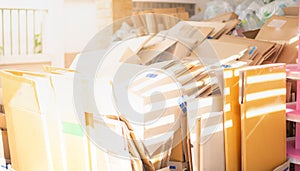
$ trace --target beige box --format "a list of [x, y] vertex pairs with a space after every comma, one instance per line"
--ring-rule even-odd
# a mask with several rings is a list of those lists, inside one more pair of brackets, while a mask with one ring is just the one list
[[[61, 132], [57, 113], [55, 111], [55, 101], [49, 78], [46, 75], [27, 72], [15, 71], [1, 71], [2, 84], [6, 119], [9, 145], [10, 148], [11, 160], [13, 168], [19, 171], [25, 171], [30, 170], [34, 171], [45, 170], [63, 170], [65, 166], [63, 150], [61, 146]], [[4, 132], [3, 137], [7, 136]], [[31, 162], [33, 161], [37, 161], [38, 158], [38, 162]]]

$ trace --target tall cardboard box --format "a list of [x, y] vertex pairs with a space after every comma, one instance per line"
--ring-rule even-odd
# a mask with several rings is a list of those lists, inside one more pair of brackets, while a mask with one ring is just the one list
[[45, 170], [65, 170], [64, 155], [63, 150], [61, 145], [62, 141], [59, 121], [59, 117], [55, 111], [55, 105], [54, 96], [49, 79], [46, 75], [15, 71], [1, 71], [2, 84], [6, 119], [9, 144], [10, 148], [11, 160], [13, 168], [19, 171], [25, 171], [30, 170], [34, 171]]
[[224, 87], [225, 85], [224, 94], [224, 123], [225, 127], [224, 128], [225, 146], [226, 166], [226, 170], [234, 171], [238, 171], [242, 170], [241, 165], [241, 119], [239, 99], [239, 70], [235, 68], [224, 69]]
[[[84, 104], [77, 104], [75, 100], [76, 96], [74, 88], [74, 72], [66, 72], [59, 74], [49, 74], [55, 95], [55, 100], [57, 108], [57, 113], [59, 114], [60, 118], [62, 132], [62, 136], [65, 156], [65, 159], [67, 170], [90, 170], [89, 144], [89, 140], [85, 133], [84, 120], [84, 115], [83, 108]], [[84, 90], [88, 90], [87, 89], [83, 87]], [[77, 107], [76, 105], [81, 105]]]
[[193, 153], [194, 158], [193, 161], [195, 161], [193, 170], [197, 171], [214, 170], [225, 170], [225, 158], [224, 141], [223, 118], [223, 101], [222, 96], [210, 96], [212, 97], [192, 99], [188, 101], [188, 113], [189, 127], [195, 126], [196, 130], [191, 133], [196, 135], [196, 140], [192, 141], [194, 146]]

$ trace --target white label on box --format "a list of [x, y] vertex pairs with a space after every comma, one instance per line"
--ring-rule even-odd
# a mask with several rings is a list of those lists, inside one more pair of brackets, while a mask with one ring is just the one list
[[288, 21], [284, 20], [279, 20], [276, 19], [272, 20], [267, 26], [269, 27], [280, 28]]

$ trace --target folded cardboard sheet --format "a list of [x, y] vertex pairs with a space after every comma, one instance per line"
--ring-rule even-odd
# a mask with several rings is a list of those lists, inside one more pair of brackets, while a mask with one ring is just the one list
[[241, 165], [241, 119], [239, 99], [239, 72], [238, 68], [228, 68], [224, 70], [224, 84], [225, 88], [224, 95], [224, 131], [225, 143], [226, 165], [226, 170], [237, 171], [242, 170]]
[[[223, 35], [219, 40], [226, 42], [230, 42], [238, 44], [247, 44], [249, 47], [248, 51], [246, 52], [246, 56], [245, 56], [240, 59], [245, 60], [253, 60], [251, 63], [251, 65], [258, 65], [262, 63], [265, 58], [267, 58], [267, 56], [271, 55], [276, 52], [273, 50], [275, 45], [275, 43], [263, 41], [261, 41], [250, 39], [233, 36], [225, 35]], [[254, 51], [258, 51], [256, 53], [252, 52]], [[271, 54], [270, 52], [271, 50]]]
[[269, 65], [265, 65], [254, 67], [243, 68], [240, 72], [240, 79], [239, 83], [240, 91], [241, 117], [241, 127], [242, 135], [241, 133], [242, 155], [242, 170], [249, 171], [255, 170], [260, 171], [265, 171], [274, 169], [286, 161], [286, 96], [285, 98], [286, 90], [286, 83], [285, 64], [271, 64]]
[[197, 171], [214, 170], [225, 170], [225, 153], [224, 146], [223, 113], [223, 101], [221, 96], [212, 96], [204, 98], [190, 99], [187, 101], [188, 113], [188, 124], [190, 129], [194, 127], [193, 132], [191, 134], [197, 137], [192, 140], [194, 149], [193, 150], [194, 161], [193, 165], [198, 167], [192, 168]]
[[291, 64], [292, 63], [296, 63], [298, 55], [298, 43], [299, 39], [298, 32], [298, 17], [296, 16], [272, 16], [263, 26], [260, 30], [258, 34], [255, 39], [257, 40], [261, 40], [279, 43], [282, 44], [286, 44], [284, 48], [280, 54], [277, 58], [279, 58], [275, 61], [278, 63], [282, 62]]
[[[64, 151], [62, 146], [63, 142], [61, 128], [60, 130], [59, 116], [56, 112], [55, 97], [53, 93], [49, 77], [47, 75], [27, 72], [15, 71], [1, 71], [3, 93], [5, 109], [6, 109], [6, 119], [12, 166], [17, 170], [23, 171], [30, 170], [64, 170], [66, 167], [64, 156]], [[35, 163], [31, 161], [35, 161], [39, 157], [39, 162]], [[29, 138], [33, 136], [35, 138]]]

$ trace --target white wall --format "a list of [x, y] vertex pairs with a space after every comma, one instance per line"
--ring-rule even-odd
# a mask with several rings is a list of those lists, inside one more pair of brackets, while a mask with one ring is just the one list
[[91, 38], [97, 33], [96, 10], [96, 4], [92, 1], [82, 1], [78, 2], [70, 1], [65, 2], [63, 7], [63, 11], [64, 23], [63, 22], [64, 30], [64, 49], [65, 53], [78, 52], [82, 51], [83, 49]]

